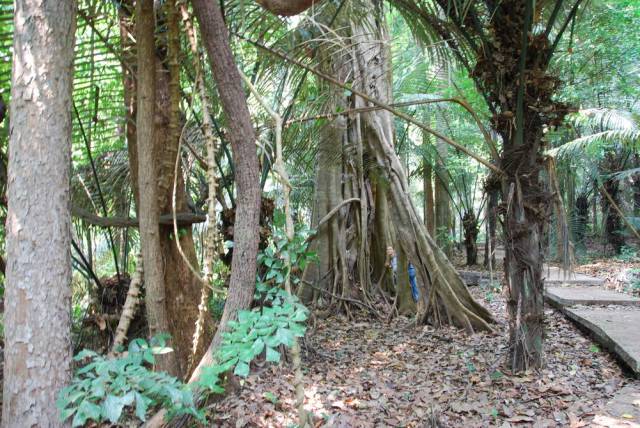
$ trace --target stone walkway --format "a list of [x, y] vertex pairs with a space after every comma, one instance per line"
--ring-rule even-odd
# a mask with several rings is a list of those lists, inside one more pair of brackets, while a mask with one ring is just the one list
[[[624, 294], [604, 289], [604, 283], [603, 279], [577, 273], [568, 273], [556, 267], [544, 266], [545, 284], [545, 298], [549, 304], [562, 312], [592, 336], [594, 340], [618, 357], [636, 376], [640, 378], [640, 299]], [[496, 250], [497, 263], [501, 263], [504, 256], [504, 249], [499, 246]], [[469, 279], [465, 278], [466, 283], [473, 283]], [[482, 283], [482, 278], [475, 283]]]
[[[640, 376], [640, 299], [624, 294], [589, 285], [584, 285], [581, 277], [569, 280], [564, 280], [560, 286], [558, 282], [546, 282], [545, 291], [545, 296], [548, 303], [562, 312], [582, 328], [590, 333], [594, 340], [618, 357], [636, 376]], [[595, 284], [598, 278], [589, 278], [588, 284]]]
[[593, 421], [589, 426], [593, 428], [640, 428], [640, 383], [636, 382], [623, 387], [605, 407], [602, 412], [596, 415]]

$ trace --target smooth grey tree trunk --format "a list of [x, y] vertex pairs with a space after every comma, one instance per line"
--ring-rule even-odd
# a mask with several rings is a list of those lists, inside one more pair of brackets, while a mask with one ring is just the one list
[[70, 190], [71, 136], [71, 104], [76, 7], [76, 1], [16, 0], [14, 15], [14, 50], [11, 99], [11, 121], [8, 174], [8, 211], [6, 227], [7, 260], [4, 322], [5, 326], [3, 412], [2, 427], [40, 427], [61, 426], [55, 403], [58, 391], [70, 381], [72, 353], [70, 327], [71, 295], [71, 261], [70, 254], [71, 232]]

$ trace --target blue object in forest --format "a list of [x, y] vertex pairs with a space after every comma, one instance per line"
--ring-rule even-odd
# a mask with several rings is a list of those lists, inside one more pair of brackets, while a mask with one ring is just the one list
[[417, 302], [419, 295], [416, 279], [416, 271], [412, 264], [410, 262], [408, 265], [408, 272], [411, 289], [413, 300]]

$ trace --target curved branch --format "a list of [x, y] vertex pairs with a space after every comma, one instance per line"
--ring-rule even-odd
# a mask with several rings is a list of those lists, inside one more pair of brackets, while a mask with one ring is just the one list
[[310, 8], [316, 4], [321, 3], [322, 0], [256, 0], [263, 8], [274, 14], [282, 16], [293, 16], [301, 13]]

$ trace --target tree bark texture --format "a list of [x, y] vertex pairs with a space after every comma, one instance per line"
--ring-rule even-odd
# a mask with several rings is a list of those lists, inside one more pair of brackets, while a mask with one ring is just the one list
[[436, 163], [435, 186], [435, 237], [439, 246], [447, 256], [451, 255], [453, 248], [451, 234], [451, 211], [450, 206], [449, 175], [446, 169], [446, 162], [448, 150], [448, 146], [443, 141], [438, 141], [436, 145], [439, 156]]
[[[390, 217], [395, 233], [396, 251], [403, 251], [409, 261], [415, 267], [420, 297], [417, 303], [417, 318], [419, 323], [430, 321], [436, 325], [449, 320], [470, 332], [476, 329], [491, 329], [490, 323], [494, 321], [491, 314], [474, 300], [459, 276], [442, 251], [438, 249], [409, 197], [409, 189], [405, 173], [393, 146], [393, 123], [390, 113], [368, 112], [361, 114], [363, 141], [369, 157], [375, 164], [376, 174], [387, 184]], [[388, 73], [390, 56], [384, 42], [385, 30], [381, 22], [372, 14], [353, 26], [354, 55], [354, 87], [383, 102], [391, 101], [391, 81]], [[410, 288], [408, 283], [397, 285]]]
[[[136, 134], [138, 162], [138, 178], [141, 251], [143, 256], [145, 291], [145, 303], [150, 335], [156, 335], [169, 332], [169, 320], [164, 275], [159, 223], [158, 188], [158, 176], [160, 169], [155, 160], [155, 140], [161, 135], [155, 132], [156, 89], [155, 16], [153, 0], [139, 0], [136, 6], [137, 74], [137, 99]], [[157, 359], [157, 368], [173, 375], [180, 374], [175, 351], [164, 355]]]
[[[568, 107], [552, 99], [560, 81], [547, 71], [551, 53], [551, 45], [545, 32], [533, 35], [529, 29], [534, 15], [533, 2], [529, 0], [507, 0], [500, 3], [500, 11], [489, 21], [487, 32], [490, 36], [476, 52], [477, 60], [472, 76], [493, 112], [492, 126], [501, 136], [503, 143], [500, 166], [503, 171], [502, 190], [503, 202], [499, 210], [504, 217], [505, 271], [507, 306], [509, 316], [510, 346], [509, 363], [515, 372], [542, 366], [544, 327], [543, 275], [543, 241], [551, 213], [552, 196], [541, 182], [540, 175], [544, 168], [544, 152], [543, 129], [561, 124]], [[442, 8], [446, 8], [446, 0], [437, 0]]]
[[[363, 140], [368, 137], [361, 132], [360, 118], [337, 117], [324, 127], [317, 154], [316, 185], [313, 226], [318, 229], [311, 248], [319, 255], [320, 263], [310, 266], [305, 273], [305, 280], [339, 297], [367, 299], [371, 291], [371, 277], [369, 273], [370, 237], [368, 233], [372, 201], [371, 189], [372, 185], [363, 164]], [[337, 61], [329, 51], [319, 52], [321, 68], [327, 73], [346, 81], [352, 71], [352, 64], [345, 58]], [[344, 91], [328, 84], [323, 90], [329, 97], [333, 109], [347, 109], [353, 107], [353, 100], [345, 98]], [[349, 313], [348, 303], [343, 299], [330, 297], [329, 303]], [[319, 227], [317, 223], [329, 214], [334, 213]], [[344, 22], [343, 33], [348, 34], [348, 23]], [[302, 287], [303, 293], [309, 295], [309, 287]], [[358, 203], [344, 203], [353, 198], [357, 199]], [[326, 298], [316, 293], [315, 299]], [[382, 267], [384, 263], [384, 247], [382, 253]], [[375, 245], [383, 241], [379, 239]]]
[[6, 226], [7, 256], [4, 325], [5, 336], [4, 351], [3, 427], [62, 426], [55, 403], [58, 391], [71, 379], [71, 254], [70, 178], [72, 127], [71, 115], [74, 45], [76, 22], [76, 2], [72, 0], [51, 1], [35, 0], [17, 0], [14, 4], [14, 26], [8, 182], [8, 210]]
[[[187, 370], [192, 339], [198, 315], [198, 307], [200, 300], [200, 281], [195, 277], [178, 251], [172, 227], [171, 208], [173, 173], [173, 163], [177, 152], [178, 138], [175, 132], [170, 132], [170, 116], [172, 111], [170, 96], [170, 77], [166, 55], [162, 55], [167, 51], [163, 38], [159, 40], [154, 50], [155, 60], [155, 106], [154, 117], [153, 166], [163, 178], [157, 183], [165, 183], [159, 186], [156, 204], [161, 214], [159, 232], [161, 258], [163, 265], [163, 284], [165, 291], [166, 302], [165, 306], [169, 323], [167, 332], [172, 336], [177, 360], [178, 374], [185, 376]], [[123, 60], [126, 65], [123, 69], [126, 107], [128, 120], [126, 128], [132, 187], [138, 213], [140, 205], [140, 189], [138, 185], [139, 146], [136, 136], [136, 119], [137, 109], [135, 103], [137, 86], [134, 77], [128, 70], [136, 69], [135, 46], [128, 43], [132, 30], [131, 12], [133, 8], [133, 2], [123, 2], [120, 12], [120, 26], [123, 54]], [[198, 269], [198, 262], [190, 223], [204, 221], [207, 217], [185, 213], [178, 215], [178, 224], [181, 228], [180, 244], [191, 265]], [[179, 213], [188, 211], [184, 184], [180, 166], [176, 198], [176, 208]], [[204, 331], [203, 341], [210, 341], [213, 333], [210, 325]], [[196, 357], [202, 357], [202, 351]]]
[[431, 164], [427, 159], [423, 159], [423, 180], [424, 202], [424, 219], [428, 231], [431, 236], [435, 236], [435, 210], [433, 184], [433, 169]]

